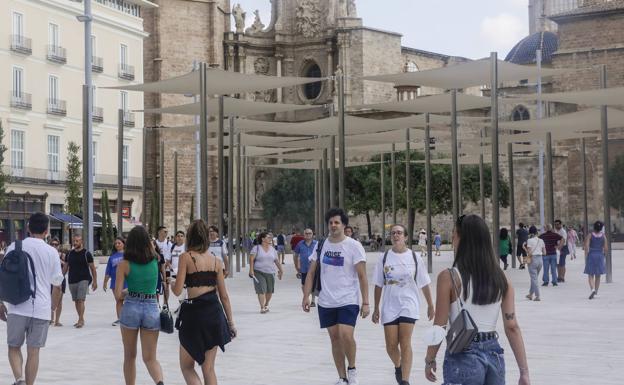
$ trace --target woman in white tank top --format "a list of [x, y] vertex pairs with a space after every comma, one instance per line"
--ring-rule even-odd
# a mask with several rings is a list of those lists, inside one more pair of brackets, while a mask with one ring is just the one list
[[[444, 270], [438, 275], [437, 285], [436, 310], [434, 325], [444, 327], [455, 320], [459, 312], [459, 303], [456, 293], [461, 297], [465, 308], [476, 323], [479, 332], [467, 349], [459, 353], [451, 354], [447, 351], [445, 355], [443, 367], [444, 384], [482, 385], [505, 385], [505, 369], [503, 349], [499, 345], [496, 329], [499, 313], [503, 312], [503, 323], [505, 332], [514, 353], [520, 372], [519, 385], [530, 385], [527, 360], [522, 335], [515, 316], [514, 289], [501, 269], [493, 249], [489, 230], [482, 218], [476, 215], [469, 215], [458, 218], [453, 236], [453, 244], [456, 254], [452, 269]], [[437, 342], [428, 348], [425, 360], [425, 376], [429, 381], [436, 382], [436, 356], [441, 343]]]

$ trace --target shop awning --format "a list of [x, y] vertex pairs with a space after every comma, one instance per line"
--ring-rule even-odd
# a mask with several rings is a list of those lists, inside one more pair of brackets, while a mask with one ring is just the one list
[[71, 227], [74, 228], [81, 228], [82, 226], [82, 219], [76, 216], [70, 214], [60, 213], [53, 213], [48, 216], [53, 220], [56, 220], [66, 224]]

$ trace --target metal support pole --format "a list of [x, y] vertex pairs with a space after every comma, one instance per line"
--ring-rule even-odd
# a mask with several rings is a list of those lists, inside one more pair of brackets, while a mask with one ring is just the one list
[[547, 170], [548, 197], [548, 217], [547, 219], [549, 224], [553, 225], [555, 220], [554, 199], [554, 189], [553, 166], [553, 154], [552, 139], [552, 135], [549, 131], [546, 135], [546, 142], [547, 164], [548, 165]]
[[[545, 209], [544, 176], [544, 145], [543, 140], [539, 142], [538, 170], [539, 200], [539, 205], [540, 225], [543, 232], [545, 229]], [[536, 51], [536, 63], [538, 72], [537, 85], [537, 119], [542, 119], [543, 116], [541, 94], [542, 96], [542, 79], [541, 75], [542, 53], [541, 48]]]
[[91, 113], [92, 95], [90, 86], [84, 85], [83, 90], [83, 179], [85, 182], [83, 185], [83, 238], [86, 247], [90, 252], [94, 252], [93, 206], [93, 183], [94, 179], [93, 164], [93, 145], [92, 136]]
[[200, 77], [200, 115], [199, 119], [200, 123], [199, 135], [200, 151], [200, 179], [198, 182], [201, 186], [200, 190], [201, 194], [200, 199], [200, 218], [205, 221], [208, 221], [208, 204], [209, 180], [208, 157], [208, 126], [207, 121], [208, 117], [207, 102], [207, 68], [206, 63], [199, 63]]
[[[481, 149], [479, 157], [479, 179], [480, 201], [480, 205], [481, 217], [486, 221], [485, 204], [485, 185], [484, 166], [483, 143], [481, 143]], [[483, 138], [483, 128], [480, 131], [481, 138]]]
[[[321, 213], [323, 214], [327, 211], [326, 198], [326, 182], [325, 184], [326, 178], [326, 159], [325, 155], [326, 149], [323, 152], [323, 159], [320, 163], [320, 178], [319, 183], [320, 193]], [[323, 237], [327, 236], [326, 235], [326, 223], [323, 221], [321, 226], [322, 230]]]
[[461, 162], [460, 164], [458, 160], [457, 171], [457, 189], [458, 211], [458, 215], [462, 215], [463, 213], [463, 204], [462, 183], [462, 167]]
[[143, 134], [142, 141], [142, 158], [144, 167], [142, 167], [142, 207], [140, 219], [144, 225], [149, 223], [146, 213], [147, 213], [147, 190], [146, 185], [147, 173], [145, 165], [147, 164], [147, 136], [148, 128], [143, 127], [142, 134]]
[[319, 198], [319, 171], [317, 168], [314, 172], [314, 219], [315, 221], [314, 226], [314, 231], [318, 238], [320, 232], [319, 227], [319, 213], [320, 209]]
[[218, 133], [218, 147], [217, 151], [218, 155], [218, 178], [217, 182], [218, 202], [217, 209], [218, 207], [218, 219], [216, 222], [220, 232], [223, 236], [225, 223], [224, 222], [225, 178], [224, 143], [224, 96], [219, 96]]
[[[195, 132], [195, 138], [196, 142], [195, 147], [195, 160], [196, 164], [195, 171], [196, 175], [194, 201], [194, 212], [191, 216], [195, 219], [198, 219], [202, 217], [201, 211], [202, 181], [202, 170], [201, 166], [202, 162], [201, 156], [200, 131], [200, 117], [196, 115], [194, 118], [194, 125], [199, 128]], [[198, 61], [194, 60], [193, 63], [193, 71], [198, 71], [200, 67]], [[196, 103], [200, 102], [199, 95], [194, 95], [194, 102]], [[202, 78], [201, 73], [200, 75], [200, 81]]]
[[330, 138], [329, 155], [329, 164], [330, 168], [329, 173], [329, 207], [336, 207], [336, 203], [335, 194], [336, 190], [335, 186], [336, 170], [336, 162], [335, 141], [335, 137], [333, 134]]
[[425, 186], [426, 220], [427, 242], [427, 265], [428, 273], [432, 273], [432, 261], [433, 257], [432, 240], [432, 218], [431, 195], [431, 159], [430, 136], [430, 117], [428, 112], [425, 115]]
[[330, 182], [329, 184], [330, 175], [329, 164], [328, 153], [328, 149], [323, 150], [324, 161], [323, 165], [324, 169], [323, 188], [324, 193], [325, 211], [332, 207], [329, 199], [330, 193], [329, 195]]
[[239, 148], [242, 148], [242, 154], [240, 171], [242, 182], [241, 212], [240, 216], [241, 222], [241, 230], [243, 237], [243, 243], [241, 246], [242, 252], [243, 252], [241, 264], [242, 268], [245, 268], [246, 264], [247, 256], [248, 251], [242, 246], [246, 245], [246, 241], [249, 234], [246, 224], [247, 219], [248, 215], [247, 210], [248, 203], [247, 196], [247, 180], [246, 175], [247, 171], [247, 162], [246, 151], [240, 140], [240, 133], [239, 135]]
[[459, 180], [458, 175], [459, 171], [458, 160], [457, 127], [457, 111], [456, 100], [457, 92], [454, 88], [451, 92], [451, 151], [452, 163], [451, 167], [452, 185], [452, 211], [454, 224], [456, 223], [459, 216], [459, 204], [460, 206], [459, 197]]
[[381, 219], [381, 233], [382, 242], [379, 249], [382, 251], [385, 250], [385, 238], [386, 240], [385, 233], [385, 183], [384, 178], [385, 180], [384, 159], [384, 152], [380, 156], [380, 188], [381, 200], [380, 205], [381, 211], [380, 209]]
[[509, 191], [510, 207], [510, 231], [512, 251], [512, 268], [516, 268], [516, 260], [515, 256], [516, 246], [516, 230], [515, 225], [516, 221], [515, 216], [515, 194], [514, 179], [513, 156], [513, 145], [510, 141], [508, 144], [508, 157], [509, 179], [509, 185], [510, 193]]
[[394, 143], [392, 143], [391, 164], [391, 188], [392, 210], [392, 223], [395, 224], [397, 223], [396, 200], [396, 160], [395, 153], [396, 149]]
[[117, 151], [118, 163], [117, 171], [118, 175], [117, 180], [117, 231], [118, 236], [122, 236], [123, 214], [123, 142], [124, 138], [123, 115], [123, 109], [118, 109], [118, 146]]
[[586, 139], [581, 137], [581, 156], [582, 178], [582, 190], [583, 212], [583, 230], [584, 235], [588, 233], [589, 222], [588, 217], [588, 204], [587, 181], [586, 156]]
[[159, 225], [164, 226], [164, 177], [164, 155], [165, 153], [164, 140], [161, 139], [160, 144], [160, 149], [159, 154], [160, 152], [159, 161], [160, 165], [159, 176]]
[[[229, 269], [230, 277], [233, 277], [233, 268], [234, 240], [237, 235], [234, 226], [234, 209], [233, 205], [234, 185], [234, 118], [230, 116], [229, 121], [228, 140], [229, 138], [228, 151], [228, 161], [227, 165], [228, 175], [227, 182], [228, 180], [227, 191], [227, 214], [228, 254], [230, 257]], [[240, 271], [240, 266], [237, 260], [237, 271]]]
[[339, 112], [338, 142], [339, 148], [339, 179], [338, 183], [339, 187], [339, 200], [338, 204], [340, 208], [345, 208], [345, 160], [346, 156], [345, 135], [345, 78], [344, 74], [338, 75], [339, 104], [338, 102]]
[[174, 150], [174, 209], [173, 213], [174, 227], [174, 234], [176, 234], [178, 230], [178, 152]]
[[492, 163], [491, 167], [492, 171], [492, 216], [493, 248], [495, 252], [499, 249], [499, 237], [497, 235], [500, 229], [499, 210], [499, 191], [498, 187], [499, 175], [499, 158], [498, 160], [499, 146], [498, 117], [498, 79], [497, 52], [492, 52], [490, 57], [491, 63], [491, 143]]
[[242, 213], [242, 203], [241, 196], [242, 184], [242, 179], [241, 175], [242, 171], [242, 163], [241, 140], [240, 131], [237, 135], [237, 143], [238, 141], [237, 149], [236, 166], [237, 164], [236, 173], [236, 180], [237, 178], [236, 187], [236, 230], [237, 236], [238, 246], [236, 250], [237, 266], [237, 272], [240, 272], [241, 264], [241, 256], [243, 252], [243, 244], [244, 234], [242, 230], [242, 221], [241, 217]]
[[[612, 283], [612, 242], [611, 219], [609, 192], [609, 152], [608, 143], [609, 139], [608, 134], [608, 119], [607, 106], [605, 105], [600, 106], [601, 116], [601, 137], [603, 173], [603, 194], [604, 216], [604, 231], [607, 237], [607, 242], [608, 244], [606, 256], [606, 267], [607, 271], [606, 278], [606, 283]], [[607, 80], [606, 65], [600, 65], [600, 88], [607, 88]]]
[[411, 206], [411, 172], [410, 168], [411, 164], [410, 157], [410, 130], [408, 127], [406, 130], [406, 148], [405, 152], [406, 182], [406, 205], [408, 237], [407, 238], [408, 247], [411, 249], [412, 245], [413, 231], [413, 220], [410, 216]]

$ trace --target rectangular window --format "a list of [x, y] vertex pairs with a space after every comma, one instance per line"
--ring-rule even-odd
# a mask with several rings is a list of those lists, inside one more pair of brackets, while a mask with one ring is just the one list
[[13, 96], [17, 98], [21, 98], [22, 97], [24, 81], [23, 69], [18, 67], [13, 67], [13, 77], [12, 75], [13, 81]]
[[126, 184], [127, 184], [128, 179], [129, 163], [129, 145], [123, 145], [122, 154], [122, 177], [125, 185]]
[[18, 36], [23, 36], [24, 22], [23, 16], [22, 14], [17, 12], [13, 12], [12, 34]]
[[47, 139], [48, 157], [48, 171], [50, 175], [50, 179], [58, 179], [59, 165], [60, 137], [55, 135], [48, 135]]
[[126, 91], [120, 91], [120, 107], [123, 111], [127, 111], [128, 109], [128, 92]]
[[59, 37], [59, 26], [53, 23], [49, 23], [48, 36], [49, 39], [48, 44], [53, 47], [58, 47], [60, 42]]
[[25, 146], [24, 141], [24, 131], [16, 130], [11, 130], [11, 164], [12, 174], [16, 176], [23, 176], [24, 166], [24, 150]]
[[122, 66], [122, 68], [126, 66], [128, 63], [128, 49], [127, 45], [123, 44], [121, 44], [120, 47], [120, 63]]
[[53, 75], [49, 75], [49, 93], [48, 97], [49, 99], [49, 103], [52, 105], [56, 105], [59, 98], [59, 81], [58, 77]]

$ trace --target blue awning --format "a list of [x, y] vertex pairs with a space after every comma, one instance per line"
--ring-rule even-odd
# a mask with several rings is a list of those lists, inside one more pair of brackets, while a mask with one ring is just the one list
[[54, 213], [50, 214], [50, 219], [54, 219], [67, 224], [71, 227], [74, 228], [81, 228], [82, 226], [82, 219], [76, 216], [70, 214], [60, 213]]

